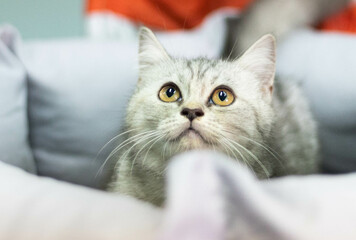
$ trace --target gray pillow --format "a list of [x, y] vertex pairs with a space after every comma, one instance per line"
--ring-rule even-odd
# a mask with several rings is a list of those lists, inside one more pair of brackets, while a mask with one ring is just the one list
[[119, 133], [124, 112], [124, 107], [136, 81], [135, 60], [135, 54], [134, 45], [124, 46], [113, 43], [104, 43], [81, 40], [69, 40], [67, 41], [39, 42], [29, 44], [24, 48], [22, 57], [29, 74], [28, 98], [29, 106], [30, 139], [35, 158], [38, 164], [38, 174], [48, 176], [78, 184], [99, 188], [104, 187], [107, 177], [106, 171], [99, 173], [99, 169], [105, 159], [105, 154], [95, 157], [106, 142]]
[[355, 35], [350, 35], [330, 33], [321, 33], [310, 31], [299, 31], [292, 34], [279, 46], [277, 65], [277, 73], [281, 75], [290, 76], [299, 79], [303, 88], [310, 101], [311, 107], [319, 124], [319, 129], [323, 162], [322, 163], [323, 170], [328, 173], [342, 173], [356, 171], [356, 83], [355, 79], [356, 73], [356, 64], [355, 60], [356, 52], [356, 39]]
[[[104, 187], [108, 177], [107, 171], [99, 172], [98, 170], [103, 163], [107, 155], [103, 153], [96, 159], [98, 153], [105, 143], [119, 133], [125, 112], [125, 107], [137, 80], [137, 41], [126, 42], [122, 41], [104, 42], [83, 40], [66, 40], [48, 41], [27, 43], [22, 52], [22, 58], [29, 74], [29, 109], [30, 139], [35, 158], [38, 164], [38, 174], [43, 175], [71, 182], [98, 188]], [[170, 49], [181, 49], [180, 53], [184, 55], [196, 56], [206, 52], [209, 48], [210, 57], [217, 56], [220, 50], [218, 47], [197, 41], [196, 37], [183, 41], [183, 37], [171, 39], [167, 35], [163, 39]], [[106, 150], [112, 150], [109, 146]]]
[[28, 130], [27, 113], [26, 100], [27, 96], [26, 91], [26, 71], [16, 55], [19, 38], [17, 33], [11, 26], [4, 26], [0, 28], [0, 161], [2, 161], [19, 167], [34, 174], [36, 171], [35, 163], [28, 143]]

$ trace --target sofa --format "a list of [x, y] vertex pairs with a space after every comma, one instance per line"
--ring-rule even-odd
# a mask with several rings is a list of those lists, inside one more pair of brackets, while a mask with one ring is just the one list
[[[167, 204], [161, 209], [129, 197], [102, 191], [109, 178], [109, 165], [102, 165], [113, 144], [101, 148], [119, 133], [125, 114], [125, 107], [137, 81], [137, 40], [131, 41], [76, 39], [42, 40], [23, 42], [18, 32], [12, 26], [3, 26], [0, 31], [0, 195], [0, 239], [7, 239], [352, 239], [356, 239], [356, 188], [356, 174], [351, 172], [356, 170], [356, 67], [354, 59], [356, 55], [356, 36], [320, 32], [308, 29], [294, 32], [278, 46], [277, 73], [281, 77], [292, 78], [299, 82], [310, 102], [312, 110], [319, 125], [323, 172], [328, 174], [308, 176], [292, 176], [262, 181], [256, 180], [248, 170], [235, 164], [226, 156], [205, 151], [186, 153], [173, 159], [167, 174]], [[223, 48], [224, 28], [203, 28], [198, 31], [185, 33], [162, 33], [157, 35], [171, 54], [188, 57], [205, 56], [211, 58], [218, 58]], [[224, 24], [217, 19], [214, 24]]]

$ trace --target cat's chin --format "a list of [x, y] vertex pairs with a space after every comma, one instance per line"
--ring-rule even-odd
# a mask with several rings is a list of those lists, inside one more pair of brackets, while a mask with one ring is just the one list
[[199, 149], [208, 148], [208, 144], [209, 145], [199, 132], [193, 129], [188, 129], [180, 136], [179, 143], [184, 149], [188, 150]]

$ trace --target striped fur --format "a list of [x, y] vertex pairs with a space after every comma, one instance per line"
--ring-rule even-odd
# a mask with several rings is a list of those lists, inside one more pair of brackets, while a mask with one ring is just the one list
[[[140, 34], [140, 80], [127, 108], [126, 127], [122, 142], [111, 155], [116, 158], [117, 162], [112, 181], [109, 185], [108, 190], [126, 194], [160, 205], [164, 202], [164, 176], [169, 159], [176, 154], [193, 149], [213, 149], [226, 154], [249, 167], [260, 179], [289, 174], [305, 174], [315, 172], [317, 168], [317, 155], [318, 145], [316, 137], [316, 128], [305, 100], [297, 86], [290, 82], [282, 82], [274, 80], [275, 50], [274, 38], [270, 35], [265, 36], [258, 41], [240, 58], [234, 61], [212, 60], [203, 58], [191, 59], [172, 58], [168, 55], [149, 29], [143, 28]], [[232, 89], [236, 99], [230, 106], [222, 107], [208, 102], [213, 90], [222, 85]], [[160, 101], [158, 97], [159, 89], [168, 82], [174, 82], [181, 90], [182, 101], [170, 103]], [[189, 120], [180, 114], [183, 108], [202, 108], [204, 116], [194, 119], [192, 125], [202, 137], [181, 135], [189, 126]]]

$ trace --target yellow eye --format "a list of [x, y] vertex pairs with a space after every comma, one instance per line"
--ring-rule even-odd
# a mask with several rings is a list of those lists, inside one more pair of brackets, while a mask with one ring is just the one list
[[223, 88], [219, 88], [214, 91], [211, 97], [211, 101], [215, 104], [221, 106], [226, 106], [231, 105], [235, 98], [233, 94], [230, 90]]
[[162, 88], [159, 93], [159, 97], [162, 101], [167, 102], [173, 102], [177, 101], [181, 99], [181, 95], [179, 90], [176, 86], [172, 85], [167, 85], [163, 87]]

